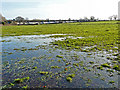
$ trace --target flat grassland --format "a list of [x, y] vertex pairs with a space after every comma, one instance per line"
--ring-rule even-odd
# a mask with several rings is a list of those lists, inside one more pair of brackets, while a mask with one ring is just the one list
[[[120, 57], [118, 52], [119, 48], [119, 26], [118, 21], [100, 21], [98, 22], [85, 22], [73, 23], [51, 24], [34, 25], [6, 26], [2, 26], [2, 34], [3, 40], [1, 41], [3, 45], [2, 59], [3, 61], [2, 73], [3, 77], [3, 88], [14, 88], [19, 87], [26, 88], [31, 87], [44, 88], [48, 87], [49, 88], [59, 87], [72, 88], [76, 87], [78, 88], [83, 87], [85, 88], [90, 86], [90, 88], [95, 86], [98, 87], [118, 87], [118, 75], [120, 75]], [[45, 36], [45, 34], [53, 34], [47, 37], [33, 37], [37, 35]], [[48, 44], [44, 44], [45, 40], [51, 42]], [[20, 35], [31, 35], [26, 37]], [[9, 36], [19, 36], [10, 38]], [[6, 38], [10, 39], [12, 40], [7, 40]], [[43, 45], [39, 44], [43, 42]], [[49, 40], [53, 40], [52, 42]]]
[[[101, 21], [99, 22], [89, 22], [73, 23], [55, 24], [47, 24], [31, 26], [28, 25], [24, 26], [3, 26], [2, 29], [2, 36], [13, 36], [28, 35], [32, 35], [49, 34], [71, 34], [72, 36], [81, 37], [87, 37], [83, 39], [74, 39], [70, 38], [63, 41], [58, 41], [53, 44], [56, 44], [63, 47], [70, 46], [72, 48], [80, 48], [80, 46], [90, 46], [97, 45], [97, 49], [99, 50], [106, 49], [107, 51], [111, 49], [113, 50], [115, 49], [116, 51], [115, 47], [118, 47], [118, 26], [117, 21]], [[53, 37], [61, 37], [64, 35], [56, 35]], [[68, 43], [65, 42], [68, 41]]]

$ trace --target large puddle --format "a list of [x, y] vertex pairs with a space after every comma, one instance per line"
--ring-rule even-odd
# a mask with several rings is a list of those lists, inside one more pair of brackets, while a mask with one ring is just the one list
[[[103, 70], [97, 69], [97, 67], [104, 63], [109, 63], [112, 61], [108, 60], [107, 60], [105, 56], [103, 58], [100, 53], [94, 52], [88, 53], [90, 52], [82, 52], [78, 51], [61, 49], [54, 47], [50, 44], [49, 46], [50, 42], [54, 42], [56, 40], [63, 40], [67, 37], [54, 38], [49, 36], [57, 35], [59, 34], [50, 34], [48, 35], [36, 35], [24, 36], [4, 37], [2, 39], [2, 64], [3, 62], [2, 69], [2, 85], [5, 89], [5, 87], [10, 88], [10, 87], [15, 88], [23, 87], [36, 88], [45, 88], [43, 87], [52, 88], [101, 88], [105, 88], [118, 87], [118, 71], [114, 70], [110, 71], [111, 70], [110, 68], [108, 72], [108, 68], [106, 66]], [[81, 37], [77, 37], [81, 39], [83, 38]]]

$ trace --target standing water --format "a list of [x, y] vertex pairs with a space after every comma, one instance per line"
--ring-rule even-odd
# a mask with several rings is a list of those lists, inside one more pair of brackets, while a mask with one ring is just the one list
[[[39, 35], [19, 36], [7, 37], [3, 37], [1, 43], [2, 41], [2, 87], [5, 88], [45, 88], [43, 87], [50, 88], [109, 88], [118, 87], [118, 71], [110, 69], [109, 70], [107, 66], [102, 70], [99, 65], [101, 64], [111, 62], [104, 57], [101, 57], [99, 53], [93, 52], [91, 52], [91, 54], [87, 52], [82, 52], [73, 50], [69, 50], [61, 49], [56, 46], [51, 45], [51, 42], [53, 42], [56, 40], [63, 40], [67, 38], [65, 37], [61, 37], [57, 38], [51, 37], [49, 36], [60, 35], [64, 35], [62, 34], [50, 34], [46, 35]], [[81, 37], [77, 37], [81, 39], [83, 38]]]

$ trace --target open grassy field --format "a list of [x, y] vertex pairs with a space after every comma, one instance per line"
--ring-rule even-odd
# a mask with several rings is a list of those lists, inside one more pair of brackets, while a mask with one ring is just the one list
[[[90, 46], [97, 45], [99, 50], [106, 49], [106, 50], [115, 49], [115, 47], [117, 47], [119, 42], [118, 41], [118, 26], [117, 21], [103, 21], [101, 22], [88, 22], [76, 23], [54, 24], [37, 25], [35, 26], [3, 26], [2, 29], [2, 36], [13, 36], [28, 35], [32, 35], [49, 34], [72, 34], [72, 36], [81, 37], [88, 37], [81, 40], [77, 39], [66, 39], [70, 42], [69, 43], [65, 43], [66, 41], [62, 41], [56, 42], [54, 44], [65, 46], [64, 47], [68, 45], [74, 48], [81, 46]], [[63, 42], [64, 42], [64, 45], [63, 44]], [[58, 37], [60, 37], [59, 35]]]
[[3, 72], [3, 83], [2, 87], [5, 88], [61, 88], [95, 88], [93, 87], [100, 88], [114, 88], [114, 87], [118, 88], [118, 75], [120, 75], [120, 69], [119, 62], [120, 64], [118, 49], [119, 51], [119, 24], [117, 24], [117, 21], [102, 21], [100, 22], [86, 22], [74, 23], [52, 24], [47, 24], [31, 26], [32, 25], [16, 26], [2, 26], [2, 36], [3, 40], [1, 41], [3, 46], [2, 58], [3, 66], [2, 68]]
[[[57, 24], [47, 24], [31, 26], [30, 25], [26, 26], [28, 25], [24, 26], [3, 26], [2, 29], [2, 36], [9, 36], [24, 35], [33, 35], [48, 34], [63, 33], [70, 34], [74, 34], [78, 36], [83, 36], [87, 37], [93, 35], [91, 36], [102, 35], [102, 36], [108, 33], [110, 34], [115, 33], [115, 36], [117, 32], [115, 31], [118, 30], [118, 25], [114, 23], [117, 23], [117, 21], [107, 21], [103, 22], [87, 22], [77, 23], [73, 23]], [[108, 30], [110, 32], [105, 32]]]

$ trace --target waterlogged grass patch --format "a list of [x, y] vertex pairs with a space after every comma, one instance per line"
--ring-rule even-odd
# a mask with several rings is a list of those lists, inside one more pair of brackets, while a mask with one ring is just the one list
[[119, 63], [116, 61], [112, 61], [112, 63]]
[[33, 67], [32, 69], [37, 69], [37, 67]]
[[89, 52], [89, 50], [85, 49], [82, 50], [81, 48], [81, 52]]
[[99, 66], [99, 67], [96, 68], [102, 70], [103, 70], [103, 66]]
[[29, 77], [25, 77], [24, 80], [29, 80], [31, 78]]
[[107, 72], [114, 72], [114, 70], [108, 69], [107, 68]]
[[23, 89], [27, 89], [28, 87], [28, 85], [22, 87]]
[[63, 56], [58, 55], [55, 57], [62, 58], [63, 58]]
[[19, 50], [21, 49], [15, 48], [12, 50]]
[[92, 53], [88, 53], [87, 55], [92, 55]]
[[26, 58], [23, 58], [17, 63], [22, 64], [25, 62]]
[[73, 63], [73, 65], [79, 67], [79, 63]]
[[118, 56], [120, 54], [117, 53], [115, 54], [111, 54], [114, 56]]
[[52, 66], [50, 67], [55, 69], [56, 68], [61, 68], [58, 66]]
[[64, 59], [62, 60], [65, 62], [68, 60]]
[[61, 60], [58, 60], [58, 62], [61, 62]]
[[11, 42], [11, 40], [3, 40], [1, 41], [0, 42]]
[[22, 69], [26, 68], [24, 67], [26, 66], [22, 66]]
[[[33, 35], [38, 34], [36, 35], [45, 34], [53, 34], [60, 33], [69, 34], [68, 36], [70, 36], [70, 34], [75, 34], [74, 35], [74, 36], [79, 37], [86, 37], [84, 38], [75, 38], [77, 39], [71, 38], [66, 38], [65, 40], [61, 41], [59, 40], [55, 42], [52, 43], [55, 45], [57, 45], [63, 48], [69, 49], [67, 48], [68, 46], [70, 50], [71, 49], [81, 49], [81, 51], [86, 51], [84, 52], [93, 51], [99, 50], [100, 51], [104, 49], [107, 51], [111, 50], [109, 49], [115, 50], [114, 48], [116, 47], [119, 42], [118, 41], [118, 29], [116, 28], [118, 24], [117, 25], [115, 21], [111, 23], [111, 21], [109, 21], [108, 24], [101, 24], [101, 22], [95, 22], [96, 24], [91, 23], [93, 22], [87, 22], [90, 24], [81, 23], [81, 25], [71, 24], [65, 24], [55, 25], [57, 24], [52, 25], [50, 24], [46, 26], [47, 25], [39, 25], [34, 27], [32, 26], [24, 26], [24, 25], [19, 27], [17, 26], [3, 26], [3, 32], [2, 36], [9, 36], [14, 34], [15, 35]], [[88, 46], [90, 47], [96, 45], [96, 47], [94, 47], [88, 50], [82, 50], [81, 47]], [[66, 35], [55, 35], [52, 37], [66, 37]], [[36, 29], [37, 33], [35, 33], [34, 29], [35, 31]], [[28, 31], [25, 30], [29, 30], [29, 34]], [[107, 22], [102, 22], [105, 23]], [[110, 31], [105, 31], [108, 30]], [[115, 49], [117, 50], [119, 49]]]
[[[108, 26], [110, 25], [100, 25], [100, 26], [92, 28], [92, 26], [88, 27], [90, 28], [88, 30], [86, 25], [85, 31], [84, 29], [80, 31], [79, 32], [79, 33], [75, 33], [77, 37], [78, 36], [82, 36], [86, 38], [79, 39], [81, 38], [74, 39], [70, 38], [66, 38], [65, 40], [61, 41], [60, 40], [53, 42], [53, 45], [57, 45], [61, 47], [62, 48], [68, 49], [69, 46], [69, 49], [77, 49], [82, 51], [83, 52], [98, 51], [107, 50], [105, 51], [110, 52], [110, 50], [113, 50], [114, 52], [114, 47], [117, 46], [118, 42], [117, 44], [117, 39], [118, 35], [116, 31], [119, 31], [116, 29], [115, 31], [115, 28], [113, 28], [114, 26], [116, 27], [117, 25], [112, 25], [112, 27]], [[87, 47], [85, 46], [91, 47], [88, 49], [83, 49], [80, 47]], [[107, 31], [109, 27], [109, 33], [108, 30], [106, 33], [105, 31], [106, 29]], [[92, 47], [90, 46], [94, 46], [95, 45], [97, 46], [90, 48]], [[102, 26], [102, 30], [100, 27]], [[111, 59], [113, 58], [109, 58], [107, 59]], [[99, 28], [100, 30], [97, 29]], [[87, 33], [86, 31], [87, 28]], [[84, 36], [83, 34], [84, 31]], [[112, 30], [114, 29], [114, 31]], [[90, 55], [89, 53], [88, 55]], [[80, 33], [81, 32], [81, 35]]]
[[50, 73], [46, 71], [40, 71], [39, 73], [42, 75], [46, 75]]
[[107, 58], [107, 59], [112, 60], [112, 58], [108, 57]]
[[16, 84], [10, 83], [9, 84], [10, 86], [14, 86]]
[[21, 49], [21, 51], [26, 51], [28, 49]]
[[10, 54], [14, 54], [11, 52], [7, 53]]
[[31, 49], [27, 49], [30, 50], [40, 50], [37, 48], [29, 48]]
[[118, 71], [120, 71], [120, 65], [114, 64], [113, 66], [113, 70], [114, 69]]
[[16, 83], [21, 83], [25, 81], [25, 80], [29, 80], [30, 77], [26, 77], [24, 78], [18, 78], [13, 81]]
[[71, 77], [71, 78], [75, 77], [75, 74], [70, 74], [66, 77]]
[[66, 77], [66, 80], [70, 82], [72, 82], [72, 78], [70, 77]]
[[109, 81], [110, 85], [111, 84], [115, 83], [115, 81]]
[[68, 74], [70, 75], [66, 76], [66, 80], [70, 82], [72, 82], [72, 78], [75, 77], [75, 74]]
[[72, 63], [69, 62], [65, 64], [67, 65], [66, 66], [70, 65]]
[[105, 78], [101, 78], [101, 80], [105, 81]]
[[88, 62], [91, 64], [94, 64], [94, 62], [92, 61]]
[[105, 63], [106, 64], [102, 64], [101, 66], [110, 68], [111, 66], [109, 64]]

